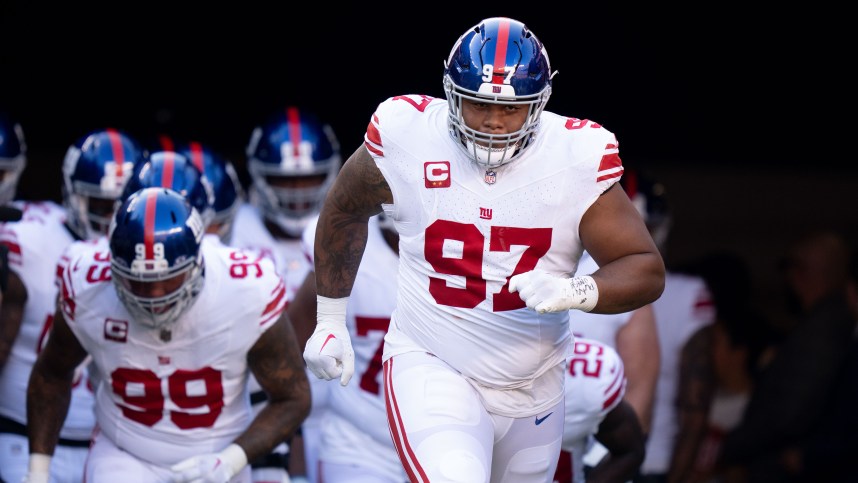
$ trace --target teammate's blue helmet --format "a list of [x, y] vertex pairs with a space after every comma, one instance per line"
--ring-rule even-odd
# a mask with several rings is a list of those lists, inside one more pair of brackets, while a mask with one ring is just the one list
[[187, 198], [190, 204], [198, 211], [205, 226], [210, 223], [214, 215], [213, 207], [214, 195], [211, 185], [208, 180], [196, 166], [185, 156], [173, 151], [157, 151], [150, 154], [144, 162], [135, 167], [134, 172], [128, 181], [121, 197], [122, 202], [132, 194], [141, 189], [151, 187], [160, 187], [169, 188]]
[[260, 208], [267, 220], [274, 223], [291, 236], [299, 236], [311, 219], [318, 214], [325, 197], [341, 165], [339, 145], [331, 127], [312, 113], [293, 107], [289, 107], [274, 115], [264, 124], [255, 128], [247, 147], [248, 169], [253, 181], [253, 200]]
[[0, 177], [0, 205], [5, 205], [12, 201], [15, 196], [19, 179], [26, 165], [26, 146], [22, 126], [7, 115], [0, 113]]
[[224, 242], [228, 242], [231, 235], [232, 224], [238, 209], [244, 199], [244, 191], [233, 164], [209, 146], [196, 141], [192, 141], [185, 143], [175, 143], [169, 136], [159, 136], [159, 143], [160, 149], [178, 152], [188, 158], [198, 169], [202, 170], [212, 188], [214, 195], [213, 209], [214, 213], [209, 231], [214, 231], [216, 226], [216, 233]]
[[62, 191], [63, 203], [67, 211], [67, 224], [81, 239], [91, 239], [107, 234], [117, 201], [135, 166], [141, 163], [145, 157], [145, 152], [135, 139], [126, 133], [116, 129], [109, 128], [90, 132], [80, 138], [68, 148], [63, 163], [63, 182]]
[[204, 226], [199, 214], [184, 196], [168, 188], [150, 186], [132, 194], [118, 207], [110, 229], [109, 240], [112, 278], [119, 297], [136, 322], [155, 328], [163, 328], [175, 322], [196, 300], [204, 285], [204, 266], [201, 249]]
[[664, 184], [654, 179], [648, 174], [639, 170], [625, 167], [620, 183], [626, 193], [642, 217], [655, 243], [660, 250], [664, 251], [672, 224], [672, 215], [666, 191]]
[[[498, 17], [485, 19], [461, 35], [453, 47], [445, 64], [444, 77], [444, 88], [449, 107], [449, 125], [451, 133], [461, 144], [470, 158], [480, 165], [491, 168], [505, 164], [519, 157], [529, 145], [538, 126], [540, 116], [552, 92], [551, 81], [553, 74], [547, 53], [541, 42], [523, 23], [509, 18]], [[526, 104], [529, 110], [526, 120], [520, 130], [509, 134], [493, 135], [480, 132], [467, 126], [462, 115], [462, 99], [483, 103], [507, 105]]]

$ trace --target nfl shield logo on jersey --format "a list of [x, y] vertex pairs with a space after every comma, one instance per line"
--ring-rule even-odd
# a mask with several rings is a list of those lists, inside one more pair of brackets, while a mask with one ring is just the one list
[[485, 183], [490, 185], [495, 184], [496, 180], [496, 172], [492, 170], [487, 170], [485, 173], [484, 179]]

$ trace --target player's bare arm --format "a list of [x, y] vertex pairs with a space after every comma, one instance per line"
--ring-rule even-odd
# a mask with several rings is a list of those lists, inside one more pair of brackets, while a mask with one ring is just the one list
[[3, 293], [2, 305], [0, 305], [0, 370], [4, 367], [19, 332], [23, 318], [24, 307], [28, 297], [27, 291], [23, 283], [20, 278], [15, 272], [9, 271], [7, 280], [6, 287]]
[[30, 453], [53, 454], [64, 421], [68, 410], [76, 367], [86, 358], [87, 354], [67, 325], [62, 310], [57, 310], [46, 346], [38, 356], [31, 373], [27, 393], [27, 412], [29, 445]]
[[635, 409], [645, 435], [649, 433], [651, 425], [656, 386], [660, 370], [660, 350], [654, 311], [652, 306], [648, 304], [632, 312], [630, 319], [617, 333], [616, 338], [617, 351], [623, 360], [627, 382], [625, 400]]
[[620, 313], [630, 311], [656, 300], [662, 293], [664, 286], [665, 267], [661, 256], [640, 215], [622, 189], [616, 183], [599, 197], [581, 218], [579, 233], [583, 245], [600, 267], [592, 276], [599, 288], [599, 299], [592, 313]]
[[361, 145], [349, 158], [342, 168], [325, 200], [318, 222], [314, 247], [315, 253], [316, 287], [318, 295], [333, 298], [349, 297], [366, 244], [368, 219], [382, 211], [381, 203], [392, 203], [392, 193], [382, 174], [364, 145]]
[[681, 352], [677, 410], [679, 429], [668, 475], [668, 481], [677, 483], [688, 480], [701, 442], [704, 436], [708, 422], [708, 416], [716, 384], [714, 372], [710, 355], [713, 332], [713, 326], [709, 325], [700, 329], [688, 339]]
[[643, 462], [645, 454], [645, 438], [634, 410], [626, 400], [622, 400], [612, 411], [607, 414], [599, 426], [596, 438], [610, 453], [593, 470], [587, 477], [588, 483], [599, 482], [630, 481], [634, 478]]
[[310, 412], [310, 390], [301, 353], [290, 321], [284, 312], [280, 319], [261, 336], [248, 353], [248, 365], [262, 388], [268, 394], [268, 404], [260, 411], [251, 424], [236, 441], [244, 450], [249, 461], [268, 454], [276, 445], [285, 440], [294, 433]]
[[316, 314], [317, 304], [315, 284], [315, 272], [309, 271], [304, 281], [287, 307], [286, 312], [296, 333], [297, 341], [300, 347], [304, 347], [315, 329], [316, 323]]

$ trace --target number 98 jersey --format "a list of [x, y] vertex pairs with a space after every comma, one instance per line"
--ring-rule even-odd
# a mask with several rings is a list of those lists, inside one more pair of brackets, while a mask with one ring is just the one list
[[152, 328], [134, 321], [120, 300], [111, 281], [110, 256], [103, 243], [79, 250], [61, 273], [61, 307], [69, 326], [92, 358], [100, 377], [96, 392], [96, 417], [101, 432], [120, 448], [143, 460], [160, 465], [169, 466], [189, 457], [218, 451], [233, 441], [250, 423], [252, 416], [247, 389], [248, 370], [247, 353], [261, 335], [277, 321], [286, 304], [285, 287], [269, 258], [205, 241], [202, 246], [205, 269], [205, 284], [195, 304], [166, 330]]

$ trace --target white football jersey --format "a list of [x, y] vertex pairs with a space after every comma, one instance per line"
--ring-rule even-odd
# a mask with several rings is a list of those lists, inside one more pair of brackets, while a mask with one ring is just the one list
[[64, 207], [50, 200], [30, 201], [17, 200], [10, 203], [16, 208], [22, 211], [22, 216], [21, 221], [34, 221], [46, 224], [58, 223], [63, 224], [66, 219], [66, 212]]
[[704, 326], [713, 322], [715, 318], [714, 304], [709, 291], [702, 277], [666, 272], [665, 286], [661, 297], [652, 304], [655, 317], [661, 354], [660, 371], [657, 384], [651, 429], [647, 440], [646, 455], [641, 470], [642, 474], [664, 473], [668, 471], [678, 428], [676, 408], [677, 391], [679, 382], [680, 356], [683, 347], [692, 334]]
[[539, 129], [526, 153], [511, 163], [488, 171], [470, 160], [448, 128], [447, 101], [426, 96], [412, 95], [389, 98], [377, 107], [365, 136], [365, 144], [392, 190], [395, 204], [385, 207], [385, 213], [393, 219], [400, 236], [399, 298], [386, 341], [384, 359], [410, 351], [429, 351], [462, 373], [480, 391], [490, 411], [509, 417], [532, 416], [558, 403], [563, 393], [561, 377], [541, 377], [562, 364], [572, 349], [567, 312], [538, 314], [527, 308], [517, 293], [508, 292], [509, 277], [538, 267], [559, 276], [571, 276], [583, 249], [577, 234], [581, 217], [604, 191], [619, 180], [623, 171], [614, 134], [592, 121], [567, 118], [548, 112], [542, 113]]
[[[61, 220], [65, 217], [58, 213], [59, 206], [49, 203], [28, 204], [28, 210], [46, 216], [30, 217], [19, 222], [0, 225], [0, 242], [8, 247], [9, 268], [19, 276], [27, 291], [27, 299], [19, 333], [13, 345], [8, 359], [0, 375], [0, 414], [26, 426], [26, 393], [30, 375], [38, 353], [43, 348], [54, 320], [58, 290], [56, 276], [61, 257], [66, 248], [74, 239]], [[78, 371], [75, 379], [69, 411], [60, 434], [62, 438], [81, 441], [89, 441], [95, 422], [93, 410], [95, 400], [83, 365]]]
[[[355, 371], [351, 384], [328, 392], [329, 409], [322, 423], [321, 459], [327, 462], [370, 467], [388, 476], [389, 481], [408, 481], [399, 459], [389, 433], [382, 381], [382, 358], [384, 339], [396, 301], [397, 288], [398, 256], [385, 240], [376, 217], [369, 219], [367, 244], [347, 306], [346, 321], [355, 355]], [[304, 243], [311, 254], [317, 218], [305, 230]]]
[[588, 448], [590, 437], [596, 434], [599, 426], [607, 414], [617, 406], [624, 397], [626, 384], [623, 364], [619, 356], [613, 348], [596, 340], [576, 337], [573, 356], [569, 358], [566, 374], [565, 422], [562, 449], [572, 454], [572, 464], [573, 482], [578, 483], [584, 482], [584, 466], [583, 457]]
[[134, 322], [117, 295], [110, 277], [109, 252], [96, 244], [71, 259], [62, 276], [62, 308], [69, 326], [93, 359], [100, 379], [96, 392], [96, 414], [100, 431], [118, 447], [141, 459], [157, 465], [169, 466], [189, 457], [220, 451], [234, 440], [250, 423], [252, 416], [247, 389], [248, 376], [247, 353], [262, 334], [277, 321], [286, 304], [285, 288], [270, 259], [252, 253], [204, 242], [202, 246], [205, 268], [205, 283], [199, 297], [187, 312], [167, 330], [154, 329]]
[[233, 230], [229, 245], [235, 247], [259, 250], [266, 256], [273, 260], [280, 276], [286, 283], [288, 300], [292, 300], [295, 294], [302, 284], [307, 274], [312, 268], [312, 264], [303, 251], [300, 238], [288, 239], [277, 239], [269, 232], [264, 223], [264, 219], [259, 210], [253, 205], [249, 203], [244, 203], [237, 212], [233, 224]]

